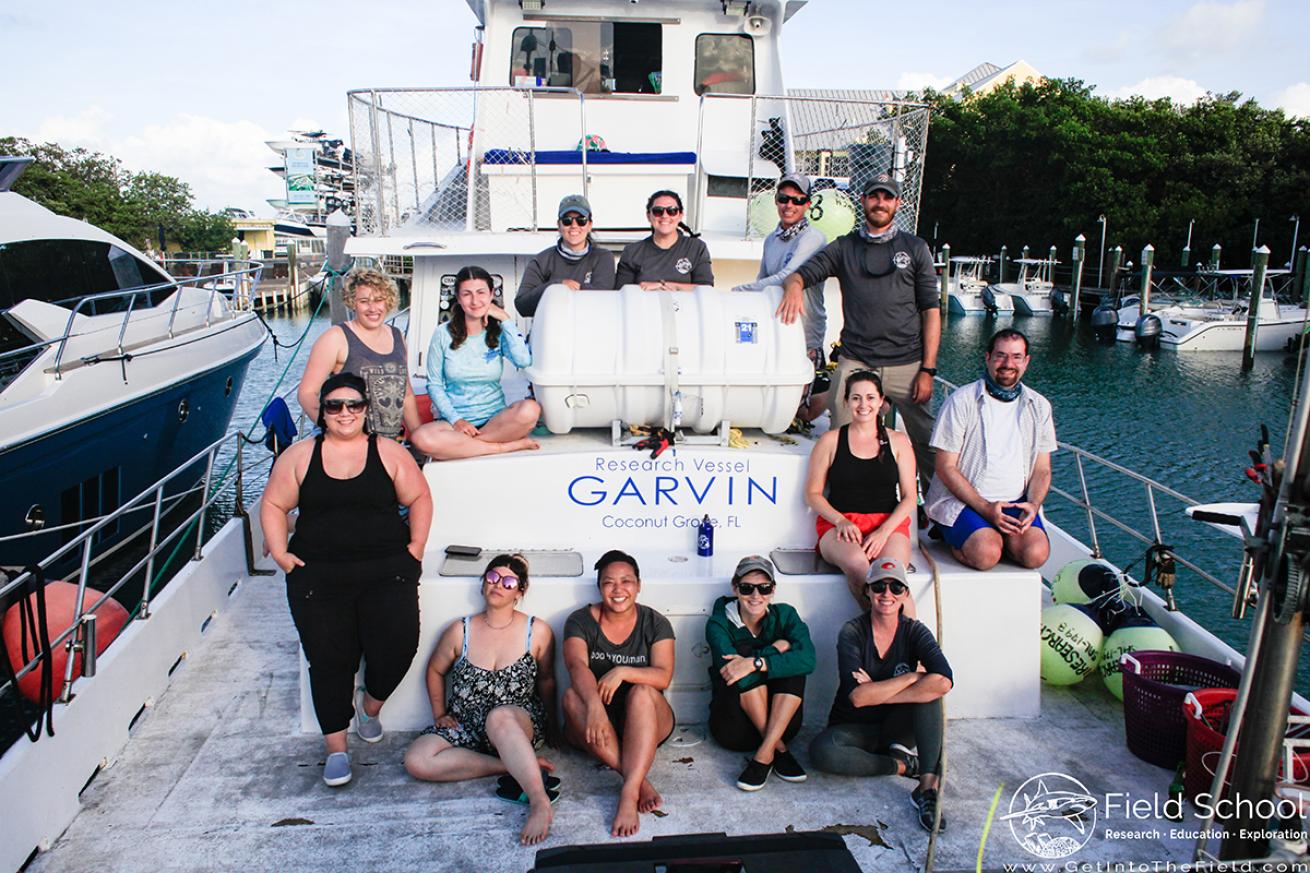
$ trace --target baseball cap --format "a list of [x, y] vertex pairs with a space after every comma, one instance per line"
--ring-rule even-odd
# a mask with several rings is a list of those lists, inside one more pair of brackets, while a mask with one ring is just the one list
[[768, 559], [758, 555], [751, 555], [741, 559], [736, 567], [732, 580], [734, 584], [747, 574], [753, 572], [760, 572], [765, 574], [771, 582], [776, 582], [773, 564]]
[[561, 199], [558, 210], [558, 217], [562, 218], [565, 215], [570, 212], [576, 213], [585, 218], [591, 219], [592, 214], [591, 205], [586, 197], [580, 194], [568, 195]]
[[904, 565], [896, 558], [878, 558], [871, 564], [866, 577], [866, 582], [873, 582], [885, 579], [894, 579], [908, 586], [908, 581]]
[[867, 196], [878, 190], [886, 191], [896, 198], [900, 198], [900, 188], [898, 183], [887, 173], [880, 173], [867, 181], [864, 185], [862, 192], [863, 195]]
[[777, 187], [779, 190], [785, 185], [790, 185], [796, 188], [808, 197], [811, 192], [811, 183], [809, 177], [803, 174], [791, 173], [787, 173], [780, 178]]

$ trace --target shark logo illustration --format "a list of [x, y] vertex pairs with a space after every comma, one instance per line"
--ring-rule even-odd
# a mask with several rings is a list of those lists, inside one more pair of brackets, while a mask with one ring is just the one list
[[1082, 848], [1091, 838], [1097, 818], [1097, 800], [1078, 779], [1060, 773], [1044, 773], [1026, 780], [1012, 795], [1008, 813], [999, 818], [1009, 823], [1012, 834], [1025, 850], [1039, 857], [1050, 859], [1067, 857]]

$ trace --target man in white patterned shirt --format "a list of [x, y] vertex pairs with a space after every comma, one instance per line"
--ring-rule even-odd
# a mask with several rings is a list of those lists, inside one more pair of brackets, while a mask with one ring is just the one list
[[959, 561], [985, 571], [1006, 557], [1027, 568], [1041, 567], [1049, 555], [1049, 540], [1039, 512], [1052, 484], [1050, 455], [1057, 447], [1050, 401], [1021, 382], [1030, 362], [1027, 336], [1008, 327], [995, 333], [987, 346], [984, 377], [953, 392], [939, 411], [930, 443], [936, 451], [936, 474], [926, 498], [926, 512]]

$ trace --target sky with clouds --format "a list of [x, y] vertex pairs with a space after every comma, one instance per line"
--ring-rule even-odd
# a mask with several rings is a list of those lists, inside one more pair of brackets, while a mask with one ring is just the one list
[[[225, 3], [64, 0], [0, 0], [0, 134], [99, 150], [120, 157], [129, 169], [165, 172], [188, 181], [202, 207], [242, 206], [269, 215], [264, 199], [281, 196], [281, 181], [266, 169], [276, 160], [263, 141], [283, 137], [288, 129], [323, 129], [348, 139], [345, 92], [356, 87], [463, 85], [467, 80], [474, 17], [463, 0], [372, 0], [365, 4], [335, 0], [229, 0]], [[1046, 76], [1082, 78], [1102, 95], [1164, 97], [1190, 102], [1206, 93], [1237, 91], [1294, 115], [1310, 117], [1310, 3], [1300, 0], [1054, 0], [1048, 2], [921, 0], [911, 5], [855, 0], [813, 0], [788, 23], [783, 36], [784, 68], [791, 87], [912, 88], [944, 85], [985, 60], [1002, 66], [1022, 58]]]

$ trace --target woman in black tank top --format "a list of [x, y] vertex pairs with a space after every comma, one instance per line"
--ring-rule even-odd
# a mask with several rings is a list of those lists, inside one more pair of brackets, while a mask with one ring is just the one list
[[[893, 557], [909, 565], [914, 516], [917, 499], [915, 458], [907, 436], [885, 428], [880, 418], [884, 397], [880, 378], [869, 370], [857, 370], [850, 375], [842, 388], [853, 422], [821, 435], [812, 452], [806, 487], [806, 502], [816, 514], [817, 552], [843, 571], [853, 596], [866, 610], [869, 606], [864, 585], [871, 562], [878, 557]], [[907, 599], [907, 614], [914, 617], [913, 599]]]
[[[411, 455], [396, 443], [365, 432], [369, 402], [365, 380], [348, 372], [327, 378], [317, 399], [322, 436], [293, 444], [275, 462], [259, 510], [268, 553], [286, 574], [288, 602], [309, 667], [311, 695], [328, 753], [322, 778], [333, 787], [351, 780], [346, 734], [353, 715], [360, 739], [377, 743], [382, 737], [379, 709], [409, 669], [418, 647], [417, 581], [433, 512], [429, 488]], [[287, 514], [296, 507], [301, 511], [289, 545]], [[362, 655], [366, 663], [363, 688], [353, 688]], [[400, 517], [399, 506], [408, 507], [408, 524]]]

